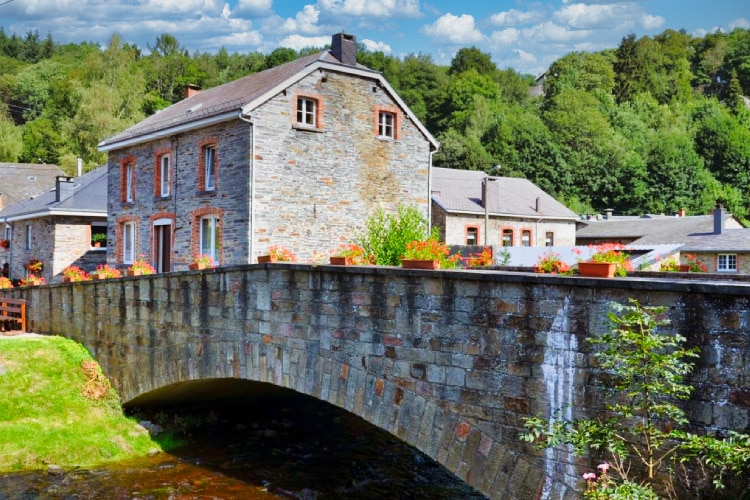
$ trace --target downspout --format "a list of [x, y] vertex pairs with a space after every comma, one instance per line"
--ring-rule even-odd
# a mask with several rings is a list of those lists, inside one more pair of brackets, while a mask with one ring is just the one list
[[429, 152], [428, 179], [428, 193], [427, 201], [428, 199], [427, 214], [428, 230], [428, 234], [432, 234], [432, 192], [431, 188], [432, 182], [432, 161], [433, 155], [438, 151], [436, 149]]
[[245, 117], [242, 110], [239, 111], [239, 119], [249, 124], [251, 129], [249, 136], [251, 144], [250, 145], [250, 159], [249, 166], [251, 171], [250, 180], [251, 184], [250, 189], [250, 222], [248, 244], [248, 263], [252, 263], [254, 257], [255, 241], [254, 229], [255, 225], [255, 218], [256, 212], [254, 204], [255, 197], [256, 177], [256, 171], [254, 163], [256, 154], [255, 147], [255, 126], [251, 119]]

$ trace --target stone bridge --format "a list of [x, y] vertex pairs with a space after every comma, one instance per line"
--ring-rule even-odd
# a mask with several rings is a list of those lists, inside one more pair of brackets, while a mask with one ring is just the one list
[[244, 379], [287, 388], [328, 402], [357, 415], [426, 453], [478, 490], [492, 498], [571, 498], [588, 463], [560, 452], [538, 452], [517, 439], [523, 417], [571, 404], [582, 416], [597, 411], [602, 400], [589, 376], [586, 338], [608, 329], [606, 317], [613, 303], [625, 303], [630, 296], [648, 305], [667, 305], [674, 328], [703, 350], [693, 377], [697, 389], [686, 408], [694, 425], [709, 429], [747, 430], [750, 419], [750, 393], [747, 368], [750, 364], [750, 284], [649, 278], [592, 279], [494, 271], [415, 271], [383, 267], [348, 267], [266, 264], [12, 290], [4, 293], [28, 299], [32, 332], [64, 335], [83, 343], [94, 354], [126, 403], [160, 389], [216, 379]]

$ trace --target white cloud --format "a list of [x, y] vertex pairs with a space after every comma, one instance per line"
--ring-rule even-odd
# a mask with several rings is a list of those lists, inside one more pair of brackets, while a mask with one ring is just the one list
[[540, 21], [544, 19], [545, 13], [540, 11], [522, 11], [511, 9], [511, 10], [494, 14], [489, 19], [489, 23], [493, 26], [501, 27], [508, 26], [515, 26], [529, 24]]
[[310, 37], [306, 37], [298, 35], [291, 35], [281, 39], [279, 42], [279, 46], [290, 48], [296, 51], [310, 47], [323, 47], [331, 42], [331, 36]]
[[368, 51], [375, 52], [379, 51], [385, 54], [390, 54], [393, 52], [391, 46], [383, 42], [376, 42], [372, 40], [368, 39], [359, 40], [359, 42], [363, 44]]
[[641, 17], [641, 9], [636, 6], [625, 5], [621, 4], [609, 5], [587, 5], [578, 3], [563, 8], [554, 14], [554, 19], [557, 23], [578, 29], [604, 29], [620, 25], [628, 20]]
[[750, 29], [750, 21], [744, 18], [737, 18], [728, 23], [728, 27], [730, 31], [734, 30], [736, 28]]
[[665, 19], [661, 16], [643, 15], [640, 21], [640, 25], [647, 30], [654, 30], [661, 29], [666, 23]]
[[239, 0], [233, 11], [233, 14], [242, 16], [255, 17], [266, 15], [272, 13], [272, 8], [273, 0]]
[[432, 24], [424, 26], [421, 31], [426, 35], [438, 42], [446, 42], [450, 44], [474, 44], [483, 41], [485, 37], [475, 26], [474, 17], [465, 13], [459, 17], [449, 13], [442, 16]]
[[545, 22], [534, 27], [522, 30], [524, 38], [538, 42], [568, 43], [582, 40], [589, 36], [592, 32], [585, 30], [571, 30], [566, 27], [558, 25], [552, 22]]
[[495, 46], [509, 46], [519, 40], [521, 35], [521, 31], [516, 28], [509, 28], [502, 30], [493, 32], [490, 37], [491, 43]]
[[321, 10], [329, 12], [339, 16], [373, 17], [382, 19], [395, 17], [406, 18], [412, 18], [420, 16], [419, 0], [318, 0], [318, 5]]

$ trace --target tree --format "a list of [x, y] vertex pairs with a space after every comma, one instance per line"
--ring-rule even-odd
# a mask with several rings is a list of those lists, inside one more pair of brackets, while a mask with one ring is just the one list
[[16, 126], [9, 116], [5, 113], [4, 106], [0, 102], [0, 162], [17, 162], [22, 152], [22, 132], [21, 128]]
[[[593, 454], [608, 460], [599, 467], [601, 474], [585, 473], [584, 497], [606, 499], [656, 498], [656, 493], [686, 494], [671, 482], [665, 487], [659, 480], [659, 474], [667, 474], [673, 479], [675, 467], [685, 466], [690, 460], [697, 460], [713, 477], [715, 485], [721, 484], [722, 476], [727, 471], [742, 473], [750, 462], [750, 436], [731, 433], [728, 441], [706, 436], [699, 437], [677, 429], [688, 424], [686, 413], [677, 402], [688, 400], [693, 389], [685, 380], [693, 367], [689, 359], [698, 357], [698, 348], [684, 348], [685, 338], [679, 334], [662, 331], [670, 324], [665, 315], [666, 307], [647, 307], [632, 299], [625, 305], [618, 305], [608, 315], [611, 331], [590, 339], [599, 371], [598, 376], [608, 395], [602, 417], [571, 419], [533, 417], [525, 419], [526, 432], [521, 438], [542, 448], [570, 444], [577, 454]], [[609, 476], [611, 468], [617, 477]]]
[[298, 56], [297, 52], [293, 49], [284, 47], [280, 47], [272, 51], [266, 58], [266, 69], [270, 68], [289, 62], [296, 60]]
[[481, 52], [477, 47], [472, 46], [468, 48], [462, 48], [458, 50], [451, 63], [448, 73], [450, 75], [456, 75], [466, 71], [473, 70], [480, 74], [493, 76], [497, 69], [496, 65], [493, 63], [489, 54]]

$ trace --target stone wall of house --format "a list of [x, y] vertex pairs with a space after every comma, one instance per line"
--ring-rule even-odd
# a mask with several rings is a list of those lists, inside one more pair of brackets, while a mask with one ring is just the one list
[[[136, 227], [136, 257], [142, 256], [149, 261], [154, 261], [154, 222], [165, 218], [174, 220], [172, 236], [172, 269], [185, 269], [199, 249], [197, 224], [201, 216], [215, 213], [220, 216], [222, 242], [220, 252], [222, 263], [248, 263], [249, 197], [249, 125], [243, 121], [232, 120], [195, 131], [114, 151], [109, 154], [108, 201], [109, 218], [107, 260], [113, 266], [122, 266], [121, 224], [125, 221], [134, 222]], [[199, 184], [201, 148], [208, 142], [216, 146], [218, 178], [215, 191], [201, 190]], [[135, 161], [136, 173], [134, 202], [123, 201], [121, 195], [121, 171], [126, 161]], [[172, 174], [169, 196], [161, 196], [157, 174], [159, 156], [170, 154]]]
[[[522, 246], [522, 231], [526, 230], [531, 231], [531, 246], [545, 246], [546, 232], [553, 232], [554, 246], [573, 246], [575, 242], [575, 221], [566, 221], [544, 220], [538, 222], [532, 219], [514, 218], [501, 218], [489, 216], [487, 245], [502, 245], [502, 230], [511, 228], [514, 232], [513, 246]], [[478, 228], [479, 237], [478, 244], [484, 244], [484, 238], [485, 228], [483, 215], [464, 215], [448, 214], [434, 203], [432, 216], [433, 224], [440, 228], [441, 234], [449, 245], [466, 245], [467, 227], [473, 227]]]
[[[310, 259], [316, 251], [325, 253], [352, 239], [354, 233], [378, 207], [394, 212], [398, 204], [416, 204], [427, 215], [429, 151], [429, 142], [403, 111], [394, 109], [394, 102], [375, 81], [327, 71], [308, 76], [263, 104], [251, 114], [252, 125], [238, 119], [172, 137], [114, 151], [109, 154], [109, 211], [110, 219], [108, 260], [115, 265], [121, 263], [122, 248], [118, 245], [119, 225], [126, 221], [135, 221], [137, 253], [153, 259], [153, 220], [174, 217], [173, 270], [184, 270], [198, 249], [197, 217], [211, 213], [221, 217], [221, 264], [243, 264], [253, 262], [273, 244], [289, 248], [301, 259]], [[319, 130], [302, 129], [294, 126], [297, 95], [315, 96], [323, 110]], [[218, 157], [218, 178], [216, 191], [206, 192], [199, 189], [200, 158], [202, 146], [215, 143]], [[400, 112], [397, 141], [376, 138], [377, 110], [382, 108]], [[157, 194], [157, 158], [170, 153], [173, 164], [173, 183], [171, 196], [162, 197]], [[121, 201], [121, 169], [127, 159], [135, 161], [137, 170], [135, 204]], [[251, 197], [254, 211], [253, 236], [257, 244], [250, 249], [250, 215]]]
[[570, 407], [577, 417], [597, 415], [605, 401], [594, 370], [587, 339], [608, 330], [607, 313], [632, 297], [647, 305], [666, 305], [674, 329], [702, 350], [690, 379], [697, 389], [685, 405], [693, 431], [747, 430], [750, 425], [750, 388], [746, 377], [750, 358], [750, 290], [742, 283], [634, 278], [602, 279], [485, 271], [417, 271], [380, 267], [347, 267], [273, 264], [229, 267], [203, 272], [170, 274], [4, 291], [0, 293], [28, 299], [31, 331], [69, 336], [89, 347], [126, 401], [171, 384], [207, 379], [240, 378], [278, 385], [335, 404], [386, 430], [428, 454], [491, 498], [538, 498], [543, 490], [552, 498], [575, 498], [581, 474], [597, 464], [565, 453], [543, 454], [518, 439], [524, 417]]
[[[280, 245], [290, 248], [303, 259], [310, 259], [316, 251], [326, 254], [351, 239], [378, 207], [394, 213], [399, 204], [416, 205], [427, 218], [430, 153], [428, 140], [377, 82], [326, 70], [309, 75], [253, 112], [255, 151], [256, 208], [254, 232], [258, 242], [254, 257], [263, 254], [270, 245]], [[315, 97], [324, 108], [321, 127], [313, 130], [294, 126], [296, 100], [299, 95]], [[377, 117], [379, 108], [398, 113], [397, 140], [377, 138]]]
[[[681, 264], [687, 264], [687, 259], [686, 255], [694, 255], [695, 261], [704, 264], [707, 268], [709, 273], [715, 273], [732, 275], [733, 274], [750, 274], [750, 253], [746, 252], [738, 252], [730, 250], [724, 252], [683, 252], [681, 255]], [[717, 271], [717, 262], [719, 253], [724, 254], [733, 254], [737, 256], [737, 272], [721, 272]]]
[[[10, 278], [15, 280], [24, 278], [26, 274], [25, 264], [33, 259], [37, 259], [43, 262], [44, 266], [42, 275], [48, 283], [53, 277], [52, 263], [53, 259], [55, 229], [52, 219], [47, 217], [14, 222], [12, 228], [12, 234], [10, 254]], [[31, 227], [31, 248], [26, 248], [26, 236], [27, 226]]]

